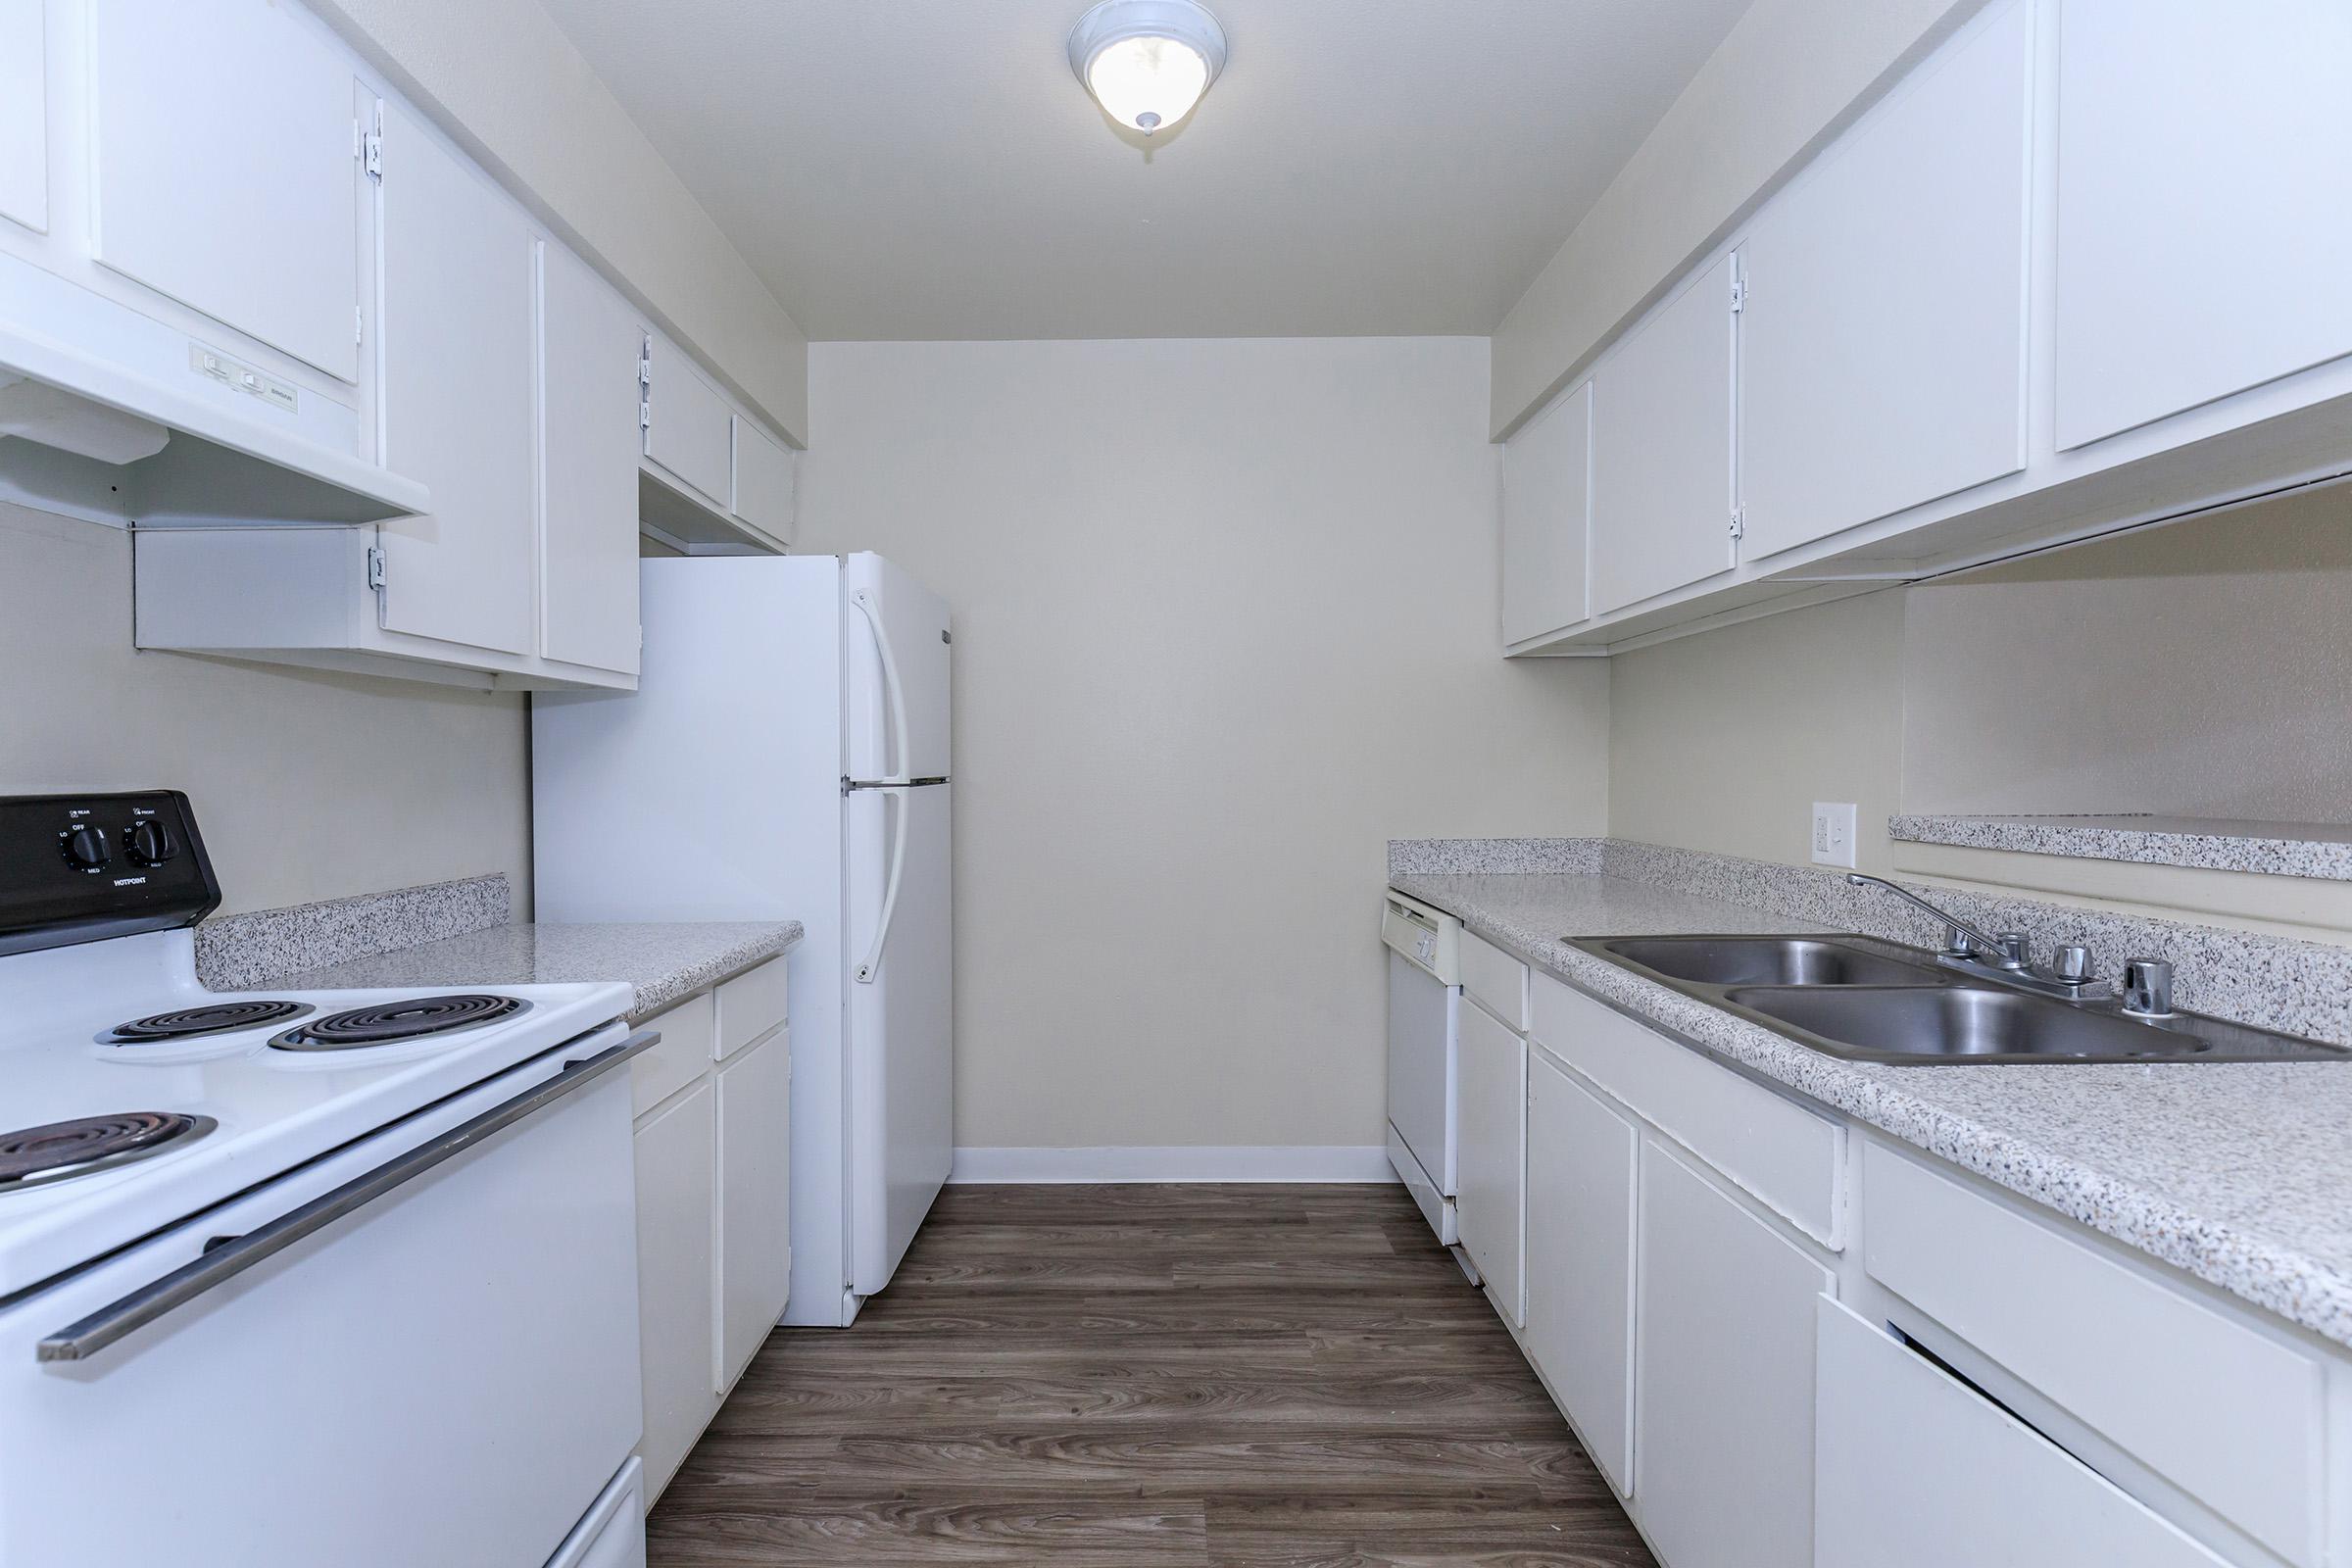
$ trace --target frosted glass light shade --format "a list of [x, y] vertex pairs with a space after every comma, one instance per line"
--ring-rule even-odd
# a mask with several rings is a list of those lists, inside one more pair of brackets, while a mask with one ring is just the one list
[[1081, 18], [1068, 40], [1072, 67], [1104, 110], [1120, 122], [1149, 135], [1185, 118], [1214, 79], [1226, 59], [1226, 39], [1215, 18], [1193, 0], [1103, 0]]

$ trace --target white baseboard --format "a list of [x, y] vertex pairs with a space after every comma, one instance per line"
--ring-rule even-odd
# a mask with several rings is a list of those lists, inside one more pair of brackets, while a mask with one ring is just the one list
[[1162, 1147], [1045, 1148], [956, 1148], [954, 1152], [950, 1184], [1098, 1183], [1393, 1183], [1397, 1181], [1384, 1146], [1170, 1146]]

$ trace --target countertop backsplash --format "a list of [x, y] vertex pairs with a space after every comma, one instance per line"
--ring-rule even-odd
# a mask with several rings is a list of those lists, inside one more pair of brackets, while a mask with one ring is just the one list
[[512, 894], [507, 875], [500, 873], [208, 919], [194, 931], [199, 980], [213, 990], [247, 990], [275, 984], [296, 973], [506, 924], [512, 917]]

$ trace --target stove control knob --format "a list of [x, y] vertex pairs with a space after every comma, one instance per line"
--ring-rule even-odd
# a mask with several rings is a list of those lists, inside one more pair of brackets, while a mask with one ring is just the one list
[[175, 857], [180, 847], [167, 824], [155, 819], [143, 819], [124, 832], [124, 845], [132, 860], [142, 866], [152, 867], [163, 864]]
[[110, 850], [104, 833], [94, 825], [82, 824], [70, 829], [61, 836], [61, 848], [68, 862], [79, 869], [94, 870], [103, 868], [110, 860]]

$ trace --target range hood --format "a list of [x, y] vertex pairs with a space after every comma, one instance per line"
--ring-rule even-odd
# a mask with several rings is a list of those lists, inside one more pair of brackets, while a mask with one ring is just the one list
[[0, 499], [109, 522], [163, 526], [270, 522], [360, 523], [418, 514], [430, 507], [427, 488], [295, 428], [299, 421], [216, 376], [197, 372], [211, 351], [189, 335], [12, 257], [0, 256]]

